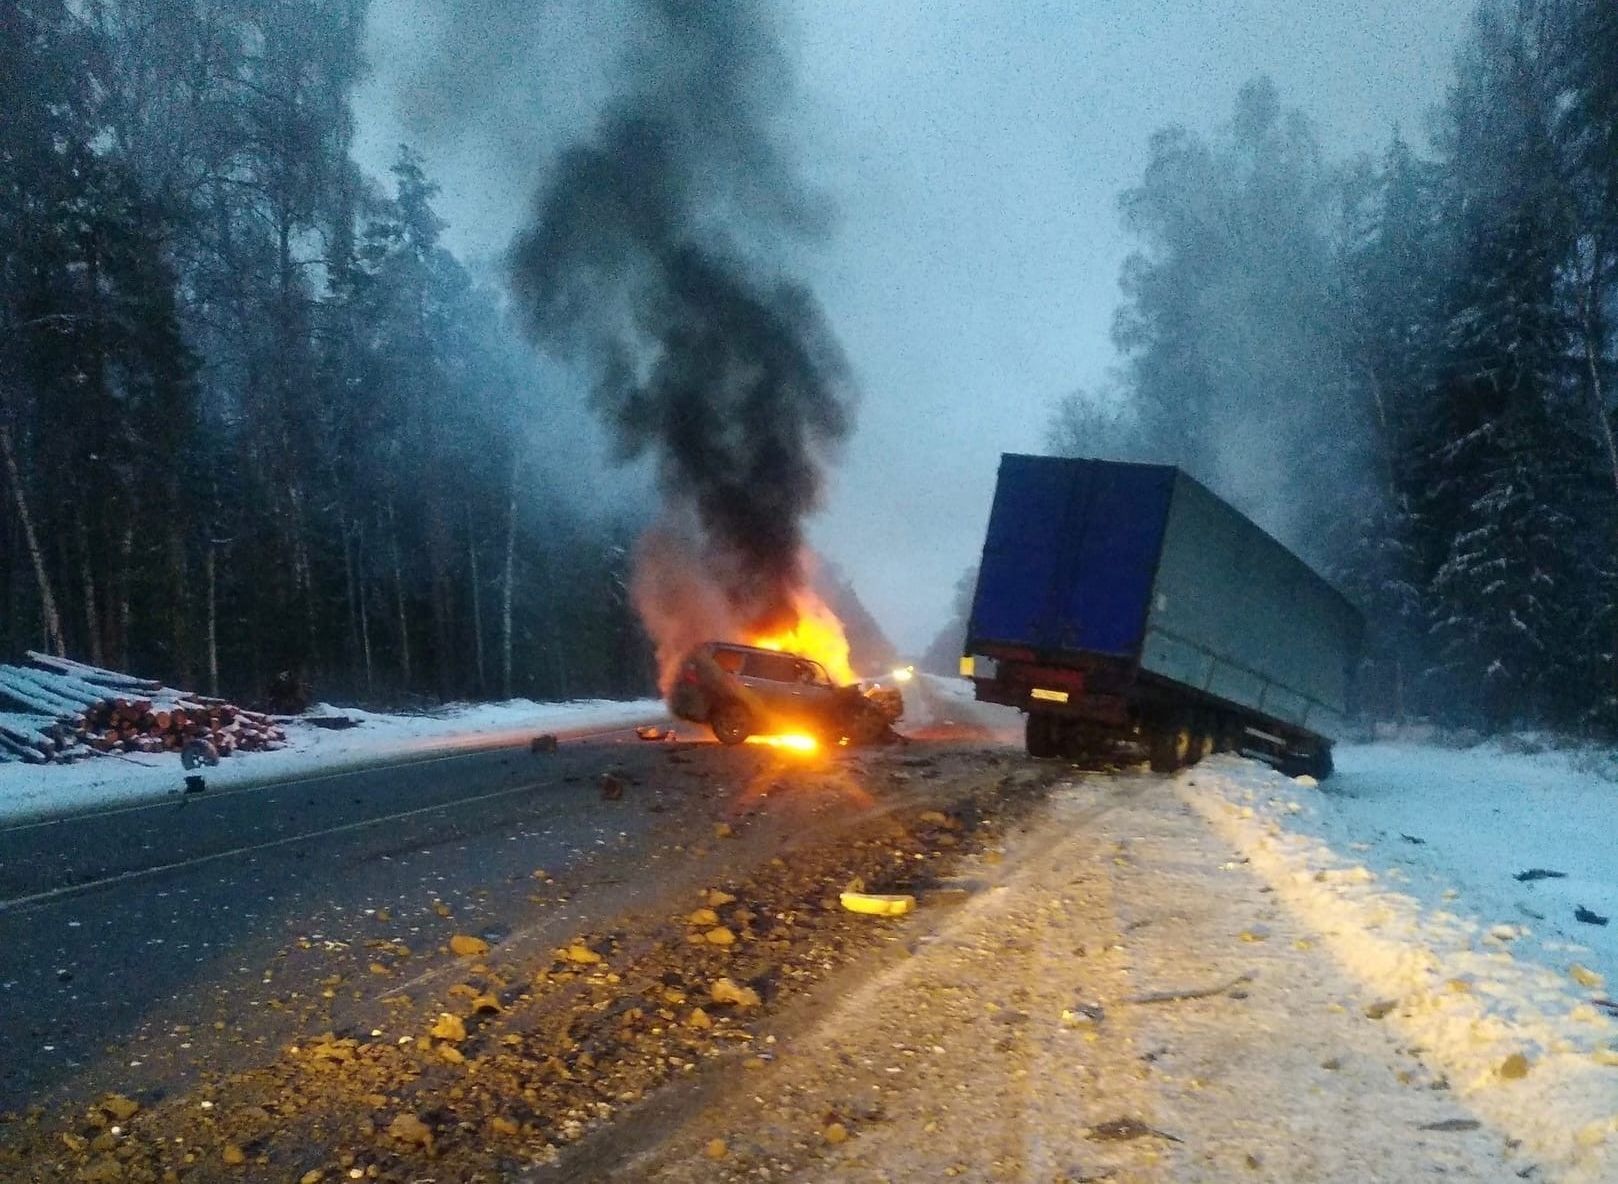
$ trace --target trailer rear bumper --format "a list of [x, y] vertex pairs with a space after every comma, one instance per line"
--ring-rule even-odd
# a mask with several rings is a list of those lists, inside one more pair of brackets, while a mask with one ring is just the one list
[[1091, 721], [1115, 727], [1127, 727], [1131, 722], [1128, 697], [1121, 689], [1110, 685], [1114, 681], [1095, 670], [979, 657], [971, 661], [975, 696], [978, 700], [1013, 707], [1023, 711]]

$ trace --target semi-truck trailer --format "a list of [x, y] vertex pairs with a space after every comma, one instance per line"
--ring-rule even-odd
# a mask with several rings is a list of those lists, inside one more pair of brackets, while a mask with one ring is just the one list
[[1173, 466], [1006, 454], [1002, 457], [968, 627], [961, 672], [974, 680], [976, 698], [1026, 711], [1026, 747], [1034, 757], [1079, 756], [1124, 739], [1144, 744], [1152, 769], [1168, 773], [1214, 751], [1241, 750], [1270, 759], [1286, 772], [1324, 778], [1332, 771], [1332, 743], [1343, 731], [1363, 633], [1363, 618], [1347, 599], [1297, 556], [1190, 476]]

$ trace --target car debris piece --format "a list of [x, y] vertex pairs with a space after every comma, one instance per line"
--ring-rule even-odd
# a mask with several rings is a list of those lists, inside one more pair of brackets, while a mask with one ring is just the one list
[[637, 727], [635, 731], [638, 738], [644, 741], [662, 741], [674, 738], [674, 729], [651, 725]]
[[1127, 1002], [1138, 1005], [1203, 999], [1225, 994], [1242, 985], [1251, 982], [1255, 976], [1252, 972], [1245, 972], [1228, 981], [1209, 987], [1146, 993], [1131, 997]]
[[220, 759], [218, 750], [211, 741], [198, 738], [187, 741], [181, 749], [181, 764], [187, 771], [203, 766], [218, 766]]
[[359, 726], [360, 721], [352, 717], [344, 715], [329, 715], [319, 716], [306, 714], [297, 718], [300, 723], [325, 730], [344, 730]]
[[1582, 923], [1604, 927], [1610, 922], [1608, 917], [1597, 913], [1579, 904], [1575, 910], [1575, 919]]
[[1086, 1137], [1093, 1141], [1129, 1141], [1145, 1137], [1155, 1137], [1178, 1143], [1184, 1141], [1133, 1118], [1121, 1118], [1104, 1122], [1091, 1127]]
[[529, 748], [530, 753], [536, 755], [557, 753], [559, 746], [558, 738], [553, 734], [546, 733], [536, 736], [531, 740]]
[[845, 891], [840, 894], [840, 903], [844, 909], [857, 913], [881, 916], [902, 916], [914, 910], [917, 898], [907, 894], [875, 894], [856, 891]]
[[601, 775], [599, 781], [601, 799], [607, 801], [617, 801], [622, 799], [626, 783], [624, 779], [612, 773], [608, 772]]
[[189, 794], [203, 793], [206, 789], [206, 779], [200, 775], [193, 774], [185, 777], [185, 786], [184, 793]]

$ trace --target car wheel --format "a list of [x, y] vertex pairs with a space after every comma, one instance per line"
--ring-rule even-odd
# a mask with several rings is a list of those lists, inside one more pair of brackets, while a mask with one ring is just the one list
[[724, 745], [735, 745], [744, 742], [752, 732], [751, 720], [746, 710], [737, 704], [727, 704], [717, 709], [710, 718], [710, 726], [717, 740]]

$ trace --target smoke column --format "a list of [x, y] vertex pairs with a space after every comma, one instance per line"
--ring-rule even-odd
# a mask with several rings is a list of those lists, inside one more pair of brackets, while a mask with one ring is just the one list
[[850, 429], [853, 392], [847, 363], [810, 292], [781, 274], [780, 246], [817, 235], [826, 219], [771, 139], [770, 126], [789, 73], [773, 31], [755, 5], [738, 0], [638, 0], [643, 26], [628, 59], [625, 85], [590, 136], [564, 152], [509, 255], [515, 290], [527, 326], [541, 347], [585, 364], [594, 382], [594, 400], [626, 460], [646, 456], [655, 461], [665, 510], [637, 554], [636, 599], [664, 658], [707, 636], [790, 627], [806, 580], [803, 519], [817, 504], [829, 455]]

